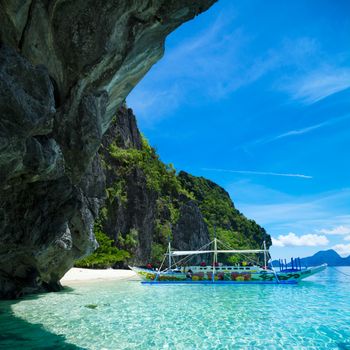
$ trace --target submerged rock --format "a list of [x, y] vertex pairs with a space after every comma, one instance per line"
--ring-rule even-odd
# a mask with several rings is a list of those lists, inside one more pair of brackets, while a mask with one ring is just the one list
[[58, 0], [0, 1], [0, 256], [0, 297], [14, 298], [24, 293], [40, 290], [56, 290], [60, 288], [59, 280], [73, 264], [74, 260], [91, 252], [97, 246], [92, 230], [104, 193], [104, 177], [97, 152], [103, 135], [108, 128], [114, 114], [131, 90], [163, 53], [165, 37], [181, 24], [209, 8], [216, 0], [157, 0], [153, 1], [139, 0], [77, 0], [73, 2]]

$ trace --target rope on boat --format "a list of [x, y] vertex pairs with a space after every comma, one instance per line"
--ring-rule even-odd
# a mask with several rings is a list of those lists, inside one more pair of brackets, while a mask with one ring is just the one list
[[[279, 281], [278, 275], [273, 265], [272, 260], [271, 263], [272, 270], [274, 274], [277, 284], [280, 284], [280, 279]], [[228, 245], [219, 240], [217, 241], [219, 242], [224, 246], [226, 246], [226, 248], [231, 249], [233, 249]], [[256, 263], [256, 261], [255, 261], [244, 254], [242, 254], [246, 259], [252, 261], [250, 262]]]
[[273, 265], [273, 263], [271, 260], [271, 265], [273, 273], [274, 273], [277, 284], [280, 284], [280, 280], [279, 279], [276, 271]]
[[[175, 266], [181, 263], [187, 263], [192, 257], [192, 255], [188, 255], [190, 256], [186, 256], [178, 261], [177, 263], [173, 264], [169, 267], [164, 270], [164, 271], [168, 271], [169, 270], [175, 265]], [[209, 242], [201, 247], [197, 250], [195, 251], [200, 251], [204, 249], [209, 246], [212, 242]], [[161, 266], [162, 267], [165, 259], [165, 257]], [[161, 268], [158, 270], [161, 271]], [[166, 258], [166, 253], [165, 256]]]
[[328, 266], [331, 267], [338, 272], [346, 276], [350, 277], [350, 274], [345, 273], [333, 266]]
[[[155, 279], [156, 282], [160, 274], [161, 270], [162, 267], [166, 258], [166, 255], [164, 255], [164, 257], [159, 269], [158, 269]], [[169, 253], [170, 255], [170, 252]], [[170, 270], [170, 267], [169, 268]]]
[[[255, 264], [256, 264], [256, 260], [254, 260], [247, 255], [243, 253], [239, 253], [239, 255], [243, 256], [245, 260], [249, 261]], [[232, 247], [225, 243], [224, 243], [218, 239], [217, 240], [218, 242], [222, 244], [222, 246], [230, 250], [233, 249]]]
[[[165, 269], [163, 271], [161, 270], [165, 260], [167, 254], [166, 253], [160, 267], [157, 272], [156, 276], [155, 281], [158, 279], [160, 272], [170, 271], [173, 266], [177, 267], [177, 265], [181, 263], [186, 264], [190, 261], [193, 256], [194, 255], [188, 255], [176, 262], [173, 256], [173, 263]], [[196, 252], [200, 251], [206, 248], [214, 242], [212, 241], [202, 246], [202, 247], [196, 250]], [[243, 253], [240, 254], [245, 257], [245, 259], [255, 264], [257, 262]], [[217, 242], [221, 244], [225, 247], [229, 249], [232, 249], [229, 245], [224, 243], [218, 239], [217, 238]], [[276, 278], [278, 282], [279, 284], [279, 281], [276, 273]], [[168, 249], [168, 254], [170, 253]]]

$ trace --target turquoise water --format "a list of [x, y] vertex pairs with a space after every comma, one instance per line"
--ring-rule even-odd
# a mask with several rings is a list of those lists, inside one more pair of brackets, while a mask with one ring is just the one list
[[350, 278], [339, 272], [350, 274], [350, 268], [330, 268], [297, 286], [289, 285], [226, 285], [222, 286], [194, 285], [168, 285], [158, 286], [142, 285], [137, 281], [109, 282], [96, 282], [75, 286], [63, 292], [47, 294], [26, 298], [18, 302], [0, 302], [0, 349], [200, 349], [350, 349]]

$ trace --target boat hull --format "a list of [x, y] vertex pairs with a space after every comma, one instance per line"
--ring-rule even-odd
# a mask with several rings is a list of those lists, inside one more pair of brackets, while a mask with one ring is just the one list
[[282, 281], [278, 283], [275, 281], [211, 281], [207, 280], [197, 281], [190, 281], [185, 280], [181, 281], [143, 281], [140, 283], [144, 284], [153, 285], [166, 284], [164, 285], [171, 284], [193, 285], [197, 284], [212, 285], [214, 284], [219, 285], [246, 285], [261, 284], [265, 285], [270, 284], [290, 284], [288, 285], [294, 284], [294, 285], [298, 283], [298, 282], [294, 280], [288, 281]]
[[232, 272], [222, 271], [215, 274], [213, 280], [211, 272], [205, 273], [195, 273], [189, 278], [187, 274], [179, 272], [158, 272], [153, 270], [135, 267], [130, 267], [142, 278], [142, 283], [149, 284], [232, 284], [296, 284], [300, 281], [324, 270], [328, 266], [325, 264], [320, 266], [307, 268], [300, 270], [293, 270], [277, 272], [276, 273], [271, 270], [261, 270], [246, 272]]

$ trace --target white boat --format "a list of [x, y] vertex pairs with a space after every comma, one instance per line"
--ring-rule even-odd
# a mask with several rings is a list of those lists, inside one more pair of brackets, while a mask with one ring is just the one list
[[[268, 258], [270, 255], [265, 243], [263, 243], [263, 249], [218, 249], [218, 243], [225, 245], [215, 237], [214, 240], [196, 251], [180, 251], [172, 250], [169, 241], [168, 250], [160, 267], [156, 269], [139, 267], [134, 266], [129, 267], [141, 277], [142, 283], [155, 284], [174, 283], [189, 284], [296, 284], [302, 280], [326, 269], [327, 263], [316, 267], [302, 267], [300, 263], [300, 259], [291, 259], [291, 264], [283, 263], [280, 260], [278, 272], [272, 265], [268, 265]], [[238, 254], [246, 256], [257, 256], [257, 254], [263, 254], [264, 258], [264, 265], [262, 266], [251, 262], [243, 261], [239, 264], [228, 265], [217, 262], [219, 254]], [[198, 265], [187, 265], [190, 258], [195, 255], [210, 255], [212, 256], [212, 264], [202, 263]], [[163, 269], [163, 267], [166, 257], [168, 258], [168, 266]], [[212, 246], [214, 249], [207, 249]], [[175, 260], [180, 257], [180, 260]]]

